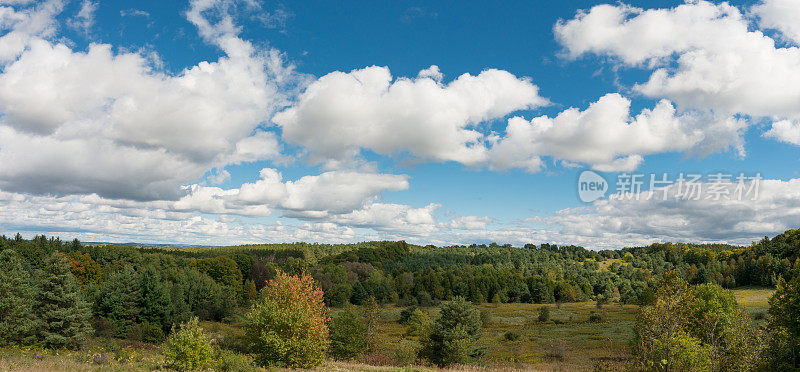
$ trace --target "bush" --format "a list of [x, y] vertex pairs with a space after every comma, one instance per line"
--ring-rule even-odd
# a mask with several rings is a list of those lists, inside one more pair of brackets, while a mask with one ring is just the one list
[[164, 347], [164, 356], [170, 366], [178, 370], [192, 370], [206, 368], [212, 365], [214, 357], [214, 351], [209, 338], [199, 325], [198, 317], [192, 317], [188, 322], [181, 324], [178, 331], [173, 326], [172, 333], [167, 340]]
[[246, 355], [240, 354], [230, 350], [222, 349], [218, 351], [217, 358], [218, 361], [215, 370], [221, 371], [242, 372], [256, 370], [252, 359]]
[[164, 333], [162, 330], [160, 325], [144, 322], [140, 325], [141, 333], [141, 341], [152, 343], [160, 343], [164, 341]]
[[398, 323], [403, 324], [405, 325], [414, 311], [417, 310], [417, 306], [409, 306], [401, 311], [400, 316]]
[[315, 281], [310, 275], [303, 274], [299, 276], [289, 275], [279, 271], [276, 275], [262, 290], [260, 296], [246, 316], [245, 335], [259, 365], [308, 368], [321, 364], [329, 345], [329, 337], [326, 323], [329, 319], [323, 300], [323, 292], [317, 288]]
[[567, 346], [566, 341], [562, 339], [555, 342], [550, 345], [545, 354], [545, 357], [552, 360], [563, 361], [567, 360]]
[[473, 308], [472, 304], [459, 295], [449, 304], [441, 305], [440, 315], [434, 324], [429, 337], [425, 338], [421, 352], [422, 356], [440, 367], [455, 364], [466, 364], [479, 355], [473, 345], [480, 338], [482, 331], [482, 325], [479, 311]]
[[538, 320], [541, 322], [546, 322], [550, 320], [550, 312], [548, 307], [547, 306], [543, 306], [539, 308]]
[[94, 335], [97, 337], [111, 338], [115, 336], [116, 332], [117, 332], [116, 323], [104, 318], [94, 318], [91, 323], [94, 330]]
[[589, 321], [593, 323], [598, 323], [602, 322], [603, 318], [602, 318], [601, 314], [592, 311], [589, 317]]
[[480, 312], [480, 317], [482, 325], [484, 328], [488, 327], [490, 322], [491, 322], [492, 317], [490, 311], [486, 309], [481, 309]]
[[432, 321], [429, 315], [425, 312], [417, 308], [411, 315], [407, 322], [406, 336], [418, 337], [422, 339], [428, 336], [431, 326]]
[[411, 340], [404, 339], [399, 342], [394, 352], [394, 356], [395, 364], [403, 366], [406, 366], [414, 364], [419, 350], [419, 344]]
[[131, 324], [127, 329], [127, 331], [125, 337], [127, 340], [138, 341], [140, 342], [143, 341], [143, 334], [142, 325], [140, 324]]
[[330, 350], [330, 354], [335, 358], [341, 360], [346, 360], [354, 358], [365, 352], [367, 347], [366, 328], [364, 321], [358, 313], [349, 308], [339, 313], [332, 321], [330, 329], [330, 337], [331, 341]]
[[503, 336], [504, 340], [509, 341], [515, 341], [519, 339], [520, 339], [521, 335], [518, 332], [514, 331], [506, 331]]
[[425, 307], [432, 306], [433, 304], [433, 300], [431, 296], [428, 292], [424, 291], [421, 292], [417, 294], [417, 298], [419, 305]]

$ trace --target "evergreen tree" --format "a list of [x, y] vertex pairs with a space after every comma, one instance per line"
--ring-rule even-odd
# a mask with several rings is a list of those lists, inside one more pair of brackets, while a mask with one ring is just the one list
[[423, 348], [420, 354], [436, 365], [441, 366], [467, 363], [479, 355], [479, 350], [474, 347], [475, 342], [479, 339], [482, 333], [482, 322], [480, 316], [480, 312], [462, 297], [456, 297], [451, 303], [442, 305], [440, 311], [440, 315], [432, 327], [429, 337], [423, 341]]
[[41, 340], [46, 347], [55, 348], [78, 348], [93, 331], [90, 324], [91, 312], [89, 304], [83, 299], [78, 282], [70, 272], [70, 265], [61, 253], [55, 252], [44, 261], [44, 269], [38, 281], [37, 304], [35, 311], [42, 323], [41, 332]]
[[15, 251], [5, 250], [0, 253], [0, 302], [0, 345], [19, 344], [23, 345], [35, 342], [36, 336], [36, 322], [32, 312], [35, 305], [34, 298], [35, 291], [30, 273], [25, 267], [24, 262]]
[[151, 266], [147, 266], [140, 275], [140, 286], [141, 294], [139, 304], [140, 311], [138, 319], [142, 322], [146, 322], [159, 327], [164, 331], [168, 331], [171, 326], [170, 318], [171, 302], [169, 294], [165, 286], [161, 283], [159, 273]]
[[97, 303], [97, 312], [99, 316], [107, 319], [115, 323], [116, 327], [116, 336], [124, 338], [127, 337], [128, 329], [137, 322], [139, 314], [139, 306], [141, 302], [140, 278], [131, 266], [126, 266], [122, 271], [112, 274], [104, 284], [101, 290], [101, 293]]

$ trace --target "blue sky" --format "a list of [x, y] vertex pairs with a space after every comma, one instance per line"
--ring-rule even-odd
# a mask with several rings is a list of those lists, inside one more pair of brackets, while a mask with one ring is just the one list
[[[60, 1], [0, 3], [0, 206], [0, 233], [46, 234], [92, 241], [224, 244], [305, 240], [327, 242], [398, 239], [424, 244], [513, 243], [572, 243], [594, 248], [612, 248], [658, 241], [728, 242], [742, 244], [799, 225], [800, 93], [792, 82], [800, 82], [800, 6], [793, 0], [753, 2], [558, 2], [322, 1], [280, 2], [205, 0], [186, 2]], [[607, 196], [587, 205], [578, 199], [577, 176], [589, 168], [603, 175], [613, 188], [619, 173], [668, 175], [675, 180], [679, 173], [761, 175], [760, 195], [754, 200], [650, 200], [620, 201]]]

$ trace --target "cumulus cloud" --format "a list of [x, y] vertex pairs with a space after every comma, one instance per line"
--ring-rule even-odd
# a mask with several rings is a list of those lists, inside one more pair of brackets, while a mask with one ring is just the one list
[[[383, 192], [401, 190], [409, 187], [405, 176], [335, 171], [283, 182], [277, 170], [267, 168], [261, 171], [261, 180], [232, 189], [194, 185], [189, 187], [190, 194], [177, 201], [139, 201], [104, 198], [98, 195], [40, 196], [0, 191], [0, 223], [6, 231], [57, 232], [92, 240], [145, 240], [210, 244], [237, 244], [258, 241], [298, 241], [351, 242], [360, 239], [405, 239], [416, 237], [422, 241], [445, 229], [482, 229], [490, 220], [486, 217], [463, 216], [448, 222], [439, 222], [435, 214], [441, 205], [432, 204], [419, 208], [406, 205], [381, 202], [378, 198]], [[289, 226], [282, 222], [266, 223], [260, 220], [276, 211], [307, 221]], [[354, 229], [369, 229], [373, 235], [357, 234]]]
[[63, 10], [63, 2], [59, 0], [50, 0], [34, 5], [30, 5], [31, 1], [13, 1], [0, 3], [0, 30], [3, 34], [0, 38], [0, 64], [4, 64], [18, 57], [29, 44], [32, 39], [53, 36], [57, 28], [54, 17]]
[[594, 202], [591, 206], [561, 210], [555, 216], [533, 218], [531, 222], [545, 223], [559, 229], [561, 233], [593, 238], [606, 244], [630, 245], [645, 241], [724, 242], [747, 244], [764, 236], [773, 235], [795, 227], [800, 215], [800, 179], [745, 181], [741, 184], [734, 179], [729, 182], [702, 182], [698, 188], [690, 192], [688, 184], [676, 183], [667, 187]]
[[800, 8], [796, 0], [765, 0], [751, 8], [752, 13], [758, 17], [758, 23], [760, 27], [767, 29], [775, 29], [781, 32], [784, 37], [796, 45], [800, 44]]
[[440, 83], [441, 73], [435, 66], [422, 71], [417, 78], [393, 78], [388, 68], [374, 66], [348, 72], [335, 72], [325, 75], [308, 86], [294, 106], [275, 115], [273, 121], [281, 127], [284, 140], [304, 146], [317, 163], [332, 160], [342, 163], [357, 156], [362, 148], [386, 155], [405, 153], [417, 158], [438, 161], [454, 161], [473, 166], [486, 160], [486, 148], [482, 142], [483, 134], [475, 127], [485, 121], [503, 117], [514, 111], [533, 108], [546, 104], [546, 100], [538, 95], [538, 88], [529, 81], [500, 70], [486, 70], [475, 76], [466, 73], [446, 84]]
[[770, 130], [769, 130], [762, 135], [765, 137], [772, 138], [777, 140], [783, 142], [800, 146], [800, 121], [781, 120], [773, 123]]
[[489, 154], [491, 167], [498, 169], [523, 168], [533, 172], [539, 171], [543, 164], [540, 156], [550, 156], [568, 161], [589, 164], [599, 171], [629, 171], [636, 168], [643, 160], [643, 155], [673, 151], [695, 153], [703, 155], [734, 147], [743, 151], [739, 138], [739, 131], [745, 126], [743, 122], [733, 119], [712, 120], [689, 113], [678, 114], [670, 102], [662, 100], [652, 109], [643, 109], [636, 117], [631, 117], [630, 100], [615, 93], [603, 96], [583, 111], [575, 108], [567, 109], [554, 117], [540, 116], [528, 121], [520, 117], [510, 118], [503, 138], [495, 135]]
[[[225, 54], [214, 62], [201, 62], [174, 75], [158, 71], [145, 56], [129, 52], [114, 53], [110, 44], [91, 44], [85, 52], [72, 50], [68, 45], [45, 39], [46, 31], [59, 7], [50, 3], [15, 12], [16, 22], [0, 17], [3, 26], [16, 31], [30, 29], [33, 23], [37, 32], [24, 31], [25, 47], [17, 50], [16, 57], [3, 66], [0, 75], [0, 129], [3, 133], [0, 146], [0, 189], [64, 195], [79, 193], [134, 199], [177, 199], [180, 195], [180, 186], [197, 180], [209, 170], [234, 163], [276, 158], [280, 147], [274, 134], [258, 129], [286, 99], [279, 88], [294, 74], [275, 50], [260, 51], [238, 37], [238, 29], [222, 4], [215, 1], [192, 1], [187, 16], [205, 40], [219, 47]], [[208, 15], [218, 22], [209, 22]]]
[[0, 224], [3, 228], [3, 233], [12, 233], [59, 235], [65, 238], [78, 238], [83, 241], [177, 243], [196, 245], [222, 245], [252, 243], [297, 241], [322, 242], [351, 242], [354, 236], [352, 229], [328, 223], [310, 223], [290, 224], [280, 221], [272, 221], [223, 215], [209, 217], [193, 212], [180, 212], [167, 210], [165, 205], [159, 205], [155, 202], [135, 202], [104, 199], [95, 195], [58, 197], [0, 192]]
[[[653, 70], [648, 80], [634, 86], [634, 90], [649, 97], [667, 97], [681, 108], [713, 111], [719, 115], [743, 114], [753, 117], [768, 117], [776, 120], [800, 118], [800, 49], [794, 46], [778, 47], [774, 40], [759, 30], [752, 30], [750, 21], [738, 8], [727, 3], [716, 4], [704, 1], [694, 1], [667, 9], [641, 9], [623, 5], [598, 5], [587, 11], [581, 11], [573, 19], [558, 22], [554, 28], [557, 39], [564, 47], [567, 56], [574, 58], [589, 53], [609, 57], [623, 65], [640, 67]], [[767, 1], [753, 9], [761, 18], [761, 26], [777, 28], [791, 39], [797, 23], [797, 7], [795, 3], [790, 11], [780, 12], [789, 2]]]

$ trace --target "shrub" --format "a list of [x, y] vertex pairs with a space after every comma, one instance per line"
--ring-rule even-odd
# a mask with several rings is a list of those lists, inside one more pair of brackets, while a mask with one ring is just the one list
[[411, 340], [403, 339], [398, 343], [397, 347], [394, 352], [394, 360], [397, 365], [406, 366], [414, 364], [419, 350], [419, 344]]
[[710, 370], [711, 363], [710, 356], [710, 348], [706, 345], [702, 345], [700, 341], [687, 333], [680, 331], [674, 335], [670, 341], [669, 348], [664, 347], [665, 350], [669, 350], [669, 368], [673, 370], [684, 371], [703, 371]]
[[339, 313], [332, 321], [330, 329], [330, 336], [331, 342], [330, 349], [330, 353], [335, 359], [346, 360], [354, 358], [365, 352], [367, 347], [366, 330], [366, 326], [361, 316], [356, 312], [349, 308]]
[[298, 276], [290, 275], [279, 271], [274, 278], [263, 288], [260, 296], [246, 316], [245, 329], [246, 338], [259, 365], [309, 368], [320, 364], [323, 360], [329, 344], [329, 336], [326, 324], [329, 319], [323, 300], [323, 292], [317, 288], [314, 280], [310, 275], [302, 274]]
[[539, 308], [538, 320], [541, 322], [546, 322], [550, 320], [550, 312], [548, 307], [547, 306], [543, 306]]
[[405, 325], [414, 311], [417, 310], [417, 306], [409, 306], [401, 311], [400, 316], [398, 323], [403, 324]]
[[518, 340], [521, 336], [518, 332], [514, 331], [506, 331], [503, 336], [504, 340], [509, 341], [514, 341]]
[[127, 340], [137, 341], [141, 342], [143, 339], [143, 334], [142, 325], [140, 324], [133, 324], [127, 328], [126, 337]]
[[565, 361], [567, 358], [567, 346], [566, 341], [562, 339], [555, 342], [551, 344], [545, 353], [545, 357], [552, 360]]
[[423, 338], [427, 337], [430, 331], [432, 321], [429, 315], [425, 312], [417, 308], [411, 315], [408, 320], [407, 325], [406, 336], [411, 336], [416, 337]]
[[419, 293], [418, 293], [416, 297], [420, 306], [426, 307], [434, 305], [433, 304], [433, 300], [431, 296], [428, 292], [424, 291], [423, 291]]
[[230, 350], [220, 349], [217, 354], [217, 362], [215, 370], [222, 371], [241, 372], [256, 370], [252, 359], [246, 355], [240, 354]]
[[113, 338], [117, 331], [115, 323], [107, 319], [101, 318], [94, 318], [91, 323], [94, 330], [94, 334], [96, 337]]
[[602, 322], [602, 315], [593, 311], [590, 313], [589, 320], [589, 321], [593, 323], [597, 323]]
[[180, 370], [192, 370], [206, 368], [212, 365], [214, 357], [214, 351], [209, 338], [199, 325], [199, 321], [197, 317], [192, 317], [188, 322], [181, 324], [178, 330], [173, 327], [172, 333], [168, 338], [164, 347], [164, 356], [171, 367]]
[[469, 362], [478, 355], [474, 346], [475, 342], [481, 337], [482, 327], [479, 311], [473, 308], [472, 304], [459, 295], [449, 304], [441, 305], [440, 316], [433, 325], [430, 335], [424, 340], [421, 355], [438, 366], [445, 366], [453, 364], [464, 364]]
[[164, 333], [159, 325], [146, 322], [144, 322], [140, 325], [141, 335], [141, 341], [152, 343], [161, 343], [164, 339]]
[[480, 315], [481, 323], [484, 328], [488, 327], [490, 322], [491, 322], [492, 317], [490, 311], [487, 309], [481, 309], [480, 311]]

